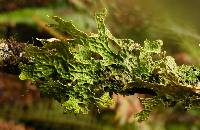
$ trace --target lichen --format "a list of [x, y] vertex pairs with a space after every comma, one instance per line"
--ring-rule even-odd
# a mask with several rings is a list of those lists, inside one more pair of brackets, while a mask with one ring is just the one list
[[61, 102], [66, 111], [78, 113], [86, 113], [96, 106], [99, 109], [106, 107], [113, 103], [111, 96], [114, 93], [119, 93], [125, 95], [132, 95], [135, 93], [143, 93], [152, 95], [152, 98], [142, 99], [142, 103], [144, 104], [144, 109], [141, 113], [137, 114], [137, 118], [141, 121], [146, 119], [151, 111], [162, 105], [166, 107], [173, 107], [180, 102], [182, 102], [183, 108], [189, 108], [189, 106], [198, 107], [200, 106], [199, 100], [200, 96], [199, 92], [200, 72], [200, 67], [181, 65], [183, 66], [177, 66], [174, 59], [170, 56], [166, 56], [166, 52], [161, 50], [163, 43], [161, 40], [152, 41], [146, 40], [143, 44], [139, 44], [130, 39], [121, 39], [115, 38], [105, 26], [104, 19], [106, 11], [96, 14], [96, 18], [98, 33], [89, 35], [79, 30], [73, 25], [71, 21], [65, 21], [57, 17], [52, 18], [58, 23], [50, 25], [68, 33], [73, 38], [66, 40], [56, 40], [49, 42], [48, 39], [41, 40], [43, 47], [37, 47], [32, 45], [28, 45], [25, 50], [25, 53], [28, 58], [32, 60], [32, 64], [20, 64], [21, 72], [20, 77], [22, 80], [29, 79], [36, 83], [39, 87], [42, 93], [50, 97], [53, 97]]
[[3, 72], [14, 74], [19, 74], [19, 70], [18, 65], [19, 63], [25, 61], [27, 64], [28, 62], [24, 56], [24, 49], [25, 43], [20, 43], [14, 40], [15, 39], [10, 39], [6, 40], [4, 39], [0, 39], [0, 71]]

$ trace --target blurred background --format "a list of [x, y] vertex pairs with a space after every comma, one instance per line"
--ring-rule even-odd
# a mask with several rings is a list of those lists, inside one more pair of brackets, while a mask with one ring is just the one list
[[[72, 20], [75, 25], [87, 33], [96, 32], [96, 24], [94, 20], [94, 14], [104, 8], [107, 8], [108, 14], [106, 21], [107, 26], [114, 35], [119, 38], [130, 38], [139, 43], [143, 43], [144, 39], [155, 40], [160, 39], [164, 41], [164, 48], [167, 52], [167, 55], [172, 55], [178, 64], [191, 64], [200, 65], [200, 53], [199, 49], [200, 37], [200, 19], [199, 15], [200, 9], [200, 0], [195, 0], [191, 1], [185, 0], [0, 0], [0, 39], [14, 39], [18, 42], [32, 44], [39, 46], [42, 45], [35, 38], [67, 38], [68, 36], [46, 26], [48, 24], [54, 22], [47, 16], [58, 16], [68, 20]], [[148, 121], [137, 123], [134, 118], [135, 113], [141, 111], [142, 107], [139, 102], [136, 94], [132, 96], [124, 97], [120, 95], [113, 95], [114, 100], [118, 103], [100, 113], [92, 113], [85, 115], [63, 114], [63, 109], [57, 101], [42, 96], [37, 88], [29, 81], [20, 81], [18, 77], [14, 74], [0, 72], [0, 130], [88, 130], [167, 130], [200, 130], [200, 110], [194, 109], [186, 112], [180, 108], [170, 109], [160, 109], [153, 111]]]

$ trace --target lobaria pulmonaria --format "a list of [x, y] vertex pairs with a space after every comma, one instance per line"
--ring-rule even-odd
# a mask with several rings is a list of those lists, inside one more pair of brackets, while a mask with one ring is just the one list
[[48, 96], [53, 97], [60, 102], [67, 112], [82, 113], [86, 113], [93, 108], [101, 109], [107, 107], [113, 103], [111, 96], [113, 93], [127, 95], [132, 95], [135, 93], [143, 93], [152, 95], [151, 97], [141, 99], [141, 103], [145, 106], [143, 110], [135, 116], [140, 121], [147, 119], [151, 111], [159, 106], [170, 107], [174, 107], [178, 104], [181, 104], [184, 109], [189, 109], [192, 107], [200, 107], [200, 95], [199, 91], [200, 87], [200, 68], [197, 66], [188, 66], [184, 65], [178, 66], [175, 62], [174, 58], [170, 56], [166, 56], [166, 52], [161, 49], [163, 42], [160, 40], [152, 41], [146, 40], [143, 44], [139, 44], [130, 39], [119, 39], [113, 36], [104, 24], [104, 18], [107, 12], [105, 11], [99, 13], [95, 16], [99, 33], [89, 35], [79, 30], [73, 25], [71, 21], [65, 21], [58, 17], [52, 17], [58, 23], [49, 25], [58, 29], [64, 31], [71, 36], [71, 39], [65, 40], [56, 40], [50, 41], [46, 39], [41, 40], [43, 47], [37, 47], [29, 44], [25, 49], [25, 54], [32, 62], [28, 64], [22, 63], [20, 65], [21, 73], [19, 77], [23, 80], [29, 79], [38, 85], [42, 93]]

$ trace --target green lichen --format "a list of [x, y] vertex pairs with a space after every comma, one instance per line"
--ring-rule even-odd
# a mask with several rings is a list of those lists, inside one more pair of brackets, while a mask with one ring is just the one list
[[95, 15], [98, 29], [98, 33], [88, 35], [78, 29], [70, 22], [65, 21], [57, 17], [52, 18], [58, 23], [49, 26], [55, 27], [71, 35], [72, 39], [65, 40], [61, 41], [57, 40], [53, 41], [41, 40], [43, 47], [37, 47], [32, 45], [28, 45], [25, 50], [27, 56], [32, 62], [28, 64], [20, 64], [21, 71], [20, 78], [24, 80], [26, 79], [30, 79], [38, 85], [42, 93], [46, 95], [54, 98], [61, 102], [66, 111], [77, 113], [86, 113], [95, 106], [99, 109], [111, 105], [113, 102], [111, 98], [112, 93], [119, 93], [125, 95], [132, 95], [135, 93], [144, 93], [152, 95], [152, 98], [142, 99], [142, 103], [144, 104], [144, 109], [141, 113], [137, 114], [138, 120], [145, 120], [153, 109], [155, 109], [161, 105], [168, 107], [173, 107], [180, 102], [182, 102], [184, 108], [189, 108], [191, 106], [199, 107], [199, 100], [200, 96], [199, 92], [200, 72], [200, 67], [181, 65], [183, 66], [177, 66], [174, 59], [170, 56], [166, 56], [165, 52], [161, 50], [163, 43], [161, 40], [151, 41], [146, 40], [142, 46], [130, 39], [119, 39], [114, 37], [105, 26], [104, 19], [106, 13], [105, 11]]

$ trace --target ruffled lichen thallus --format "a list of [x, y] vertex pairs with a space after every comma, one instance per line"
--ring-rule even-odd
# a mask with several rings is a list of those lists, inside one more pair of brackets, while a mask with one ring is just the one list
[[140, 113], [136, 114], [136, 118], [140, 121], [147, 119], [151, 111], [159, 106], [170, 107], [174, 107], [178, 104], [181, 104], [184, 109], [189, 109], [192, 107], [200, 107], [200, 95], [199, 91], [200, 85], [200, 67], [181, 65], [183, 66], [177, 66], [174, 59], [170, 56], [166, 56], [166, 52], [161, 50], [163, 43], [161, 40], [152, 41], [146, 40], [143, 45], [136, 43], [130, 39], [119, 39], [114, 37], [106, 27], [104, 23], [104, 18], [106, 14], [106, 11], [96, 14], [96, 18], [98, 33], [89, 35], [79, 30], [73, 25], [71, 21], [65, 21], [58, 17], [52, 17], [56, 22], [56, 24], [49, 25], [64, 31], [71, 36], [71, 39], [65, 40], [56, 40], [52, 41], [46, 40], [41, 40], [43, 47], [37, 47], [32, 45], [28, 45], [25, 50], [26, 56], [32, 60], [32, 63], [26, 64], [20, 64], [21, 73], [19, 78], [23, 80], [30, 79], [39, 86], [42, 93], [48, 96], [53, 97], [60, 102], [67, 112], [82, 113], [88, 113], [91, 109], [96, 108], [98, 109], [107, 107], [113, 103], [113, 101], [111, 97], [113, 93], [125, 95], [132, 95], [135, 93], [140, 93], [152, 95], [145, 98], [141, 99], [141, 103], [144, 105], [144, 109]]

